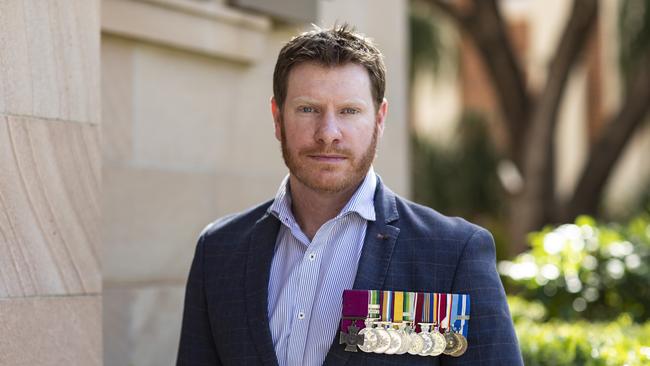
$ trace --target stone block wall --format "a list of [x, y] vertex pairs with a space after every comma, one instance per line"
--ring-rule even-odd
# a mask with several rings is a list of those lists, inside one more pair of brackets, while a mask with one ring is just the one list
[[17, 0], [0, 2], [0, 141], [0, 365], [102, 365], [102, 283], [99, 259], [101, 179], [99, 69], [99, 2], [95, 0]]

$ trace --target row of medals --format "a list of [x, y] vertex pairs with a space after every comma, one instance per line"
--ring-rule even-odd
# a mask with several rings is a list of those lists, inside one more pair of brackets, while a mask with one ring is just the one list
[[458, 332], [448, 331], [442, 334], [433, 323], [418, 323], [422, 330], [419, 334], [415, 332], [410, 322], [397, 323], [365, 320], [365, 328], [357, 333], [363, 336], [363, 340], [358, 346], [363, 352], [389, 354], [403, 354], [408, 353], [412, 355], [427, 356], [437, 356], [443, 354], [458, 357], [464, 354], [468, 346], [466, 338]]

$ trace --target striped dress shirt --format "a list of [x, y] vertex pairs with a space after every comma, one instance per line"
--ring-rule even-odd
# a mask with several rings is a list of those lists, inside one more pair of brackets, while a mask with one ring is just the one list
[[322, 365], [338, 329], [342, 306], [342, 294], [344, 289], [353, 288], [368, 221], [375, 221], [374, 196], [376, 185], [376, 175], [371, 167], [360, 186], [338, 215], [321, 226], [310, 242], [297, 223], [291, 209], [291, 201], [288, 175], [282, 182], [273, 203], [268, 209], [270, 213], [278, 218], [282, 224], [279, 230], [270, 274], [268, 310], [272, 339], [280, 366]]

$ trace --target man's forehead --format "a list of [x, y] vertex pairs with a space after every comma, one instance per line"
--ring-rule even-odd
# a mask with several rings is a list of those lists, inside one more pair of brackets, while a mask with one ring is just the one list
[[325, 64], [315, 61], [305, 61], [297, 63], [292, 66], [289, 74], [293, 73], [297, 70], [306, 69], [313, 70], [311, 71], [317, 70], [324, 73], [332, 72], [349, 71], [355, 70], [359, 71], [365, 71], [365, 74], [367, 74], [367, 69], [362, 65], [358, 63], [352, 61], [339, 64], [331, 65]]
[[[324, 101], [320, 98], [308, 95], [298, 95], [291, 98], [291, 102], [297, 104], [318, 104]], [[357, 105], [367, 106], [368, 101], [358, 97], [357, 95], [352, 97], [344, 98], [338, 98], [337, 101], [342, 104]]]
[[331, 67], [309, 62], [294, 66], [289, 74], [288, 83], [287, 97], [293, 99], [299, 98], [306, 99], [336, 94], [342, 99], [349, 99], [350, 101], [365, 102], [365, 99], [372, 98], [370, 86], [370, 79], [367, 70], [361, 65], [354, 63], [348, 63], [341, 65]]

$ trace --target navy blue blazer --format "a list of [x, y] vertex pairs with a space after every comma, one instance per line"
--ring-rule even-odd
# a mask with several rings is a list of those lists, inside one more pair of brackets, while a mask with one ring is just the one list
[[[358, 365], [523, 365], [503, 287], [496, 270], [494, 242], [489, 232], [460, 218], [448, 218], [431, 209], [408, 201], [394, 194], [378, 180], [375, 201], [376, 221], [369, 223], [354, 285], [354, 289], [370, 289], [471, 294], [471, 317], [468, 336], [469, 349], [459, 358], [444, 355], [433, 357], [346, 352], [335, 338], [324, 363], [329, 366]], [[211, 365], [278, 365], [272, 341], [267, 310], [268, 285], [275, 244], [280, 222], [267, 212], [270, 201], [244, 212], [216, 221], [203, 231], [198, 242], [187, 284], [177, 366]]]

